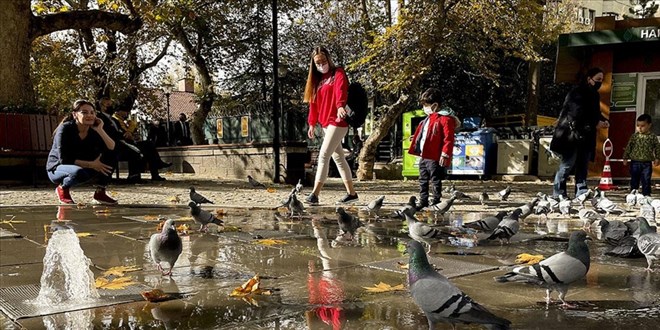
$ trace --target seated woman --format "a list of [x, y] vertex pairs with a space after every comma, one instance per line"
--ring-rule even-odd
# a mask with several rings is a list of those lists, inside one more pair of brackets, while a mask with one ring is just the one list
[[103, 127], [103, 121], [96, 117], [96, 111], [93, 104], [86, 100], [76, 100], [73, 105], [73, 110], [56, 129], [53, 136], [53, 142], [46, 166], [49, 179], [57, 185], [56, 193], [61, 203], [68, 204], [75, 204], [70, 194], [70, 189], [74, 186], [93, 180], [97, 183], [97, 188], [93, 197], [96, 202], [103, 204], [117, 204], [117, 201], [106, 195], [106, 186], [110, 179], [113, 169], [109, 164], [114, 156], [113, 151], [116, 143], [108, 136]]

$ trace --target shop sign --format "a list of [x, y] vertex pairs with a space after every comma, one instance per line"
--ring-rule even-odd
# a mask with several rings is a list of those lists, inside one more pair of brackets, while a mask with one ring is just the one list
[[659, 39], [660, 37], [660, 28], [643, 28], [639, 30], [640, 35], [640, 39]]
[[633, 73], [626, 73], [622, 74], [613, 74], [612, 76], [613, 84], [612, 82], [611, 103], [612, 107], [617, 108], [617, 110], [623, 110], [627, 107], [634, 106], [636, 105], [637, 81], [637, 74]]
[[222, 139], [223, 137], [223, 119], [221, 118], [217, 118], [216, 121], [216, 134], [218, 139]]
[[242, 116], [241, 119], [241, 137], [248, 137], [249, 135], [249, 116]]

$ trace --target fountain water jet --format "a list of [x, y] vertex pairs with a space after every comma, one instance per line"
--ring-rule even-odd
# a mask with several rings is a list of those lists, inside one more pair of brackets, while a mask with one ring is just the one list
[[85, 255], [80, 245], [79, 239], [73, 229], [56, 229], [49, 241], [43, 261], [44, 267], [41, 279], [41, 286], [39, 294], [35, 302], [44, 305], [52, 305], [73, 302], [78, 303], [98, 299], [99, 294], [95, 287], [94, 275], [89, 268], [91, 262]]

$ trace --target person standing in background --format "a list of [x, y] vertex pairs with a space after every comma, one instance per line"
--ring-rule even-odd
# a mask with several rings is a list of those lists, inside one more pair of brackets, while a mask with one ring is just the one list
[[179, 120], [174, 125], [174, 129], [175, 145], [179, 146], [183, 146], [192, 145], [192, 142], [189, 124], [187, 120], [187, 116], [182, 112], [179, 116]]

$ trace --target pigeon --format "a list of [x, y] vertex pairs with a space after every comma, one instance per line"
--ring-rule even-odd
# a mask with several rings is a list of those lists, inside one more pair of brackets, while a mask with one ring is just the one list
[[633, 238], [631, 229], [627, 224], [617, 220], [610, 221], [603, 219], [600, 220], [593, 223], [599, 228], [600, 233], [599, 238], [607, 243], [610, 248], [604, 253], [607, 255], [626, 258], [642, 256], [637, 247], [637, 240], [634, 236]]
[[571, 200], [567, 198], [566, 198], [562, 195], [560, 195], [559, 198], [559, 205], [558, 203], [559, 210], [562, 215], [570, 215], [572, 210], [571, 204]]
[[452, 193], [456, 190], [455, 185], [456, 184], [453, 184], [449, 186], [444, 188], [442, 191], [444, 193]]
[[352, 240], [355, 235], [356, 230], [363, 225], [361, 221], [356, 217], [346, 212], [343, 207], [337, 207], [335, 212], [339, 215], [337, 219], [340, 231], [340, 235], [348, 236], [347, 238]]
[[655, 214], [656, 216], [655, 208], [651, 205], [651, 201], [647, 198], [642, 198], [637, 201], [640, 206], [638, 217], [644, 217], [650, 225], [651, 223], [655, 224]]
[[457, 199], [461, 200], [466, 199], [470, 199], [472, 198], [468, 195], [460, 191], [456, 190], [452, 192], [452, 196], [456, 198]]
[[652, 272], [652, 268], [654, 261], [660, 258], [660, 236], [648, 223], [646, 219], [642, 218], [638, 218], [639, 222], [640, 235], [637, 241], [637, 246], [647, 259], [648, 266], [645, 270]]
[[504, 189], [498, 192], [498, 194], [500, 197], [501, 201], [506, 201], [508, 198], [511, 192], [511, 188], [510, 185], [506, 185], [508, 186]]
[[413, 216], [408, 213], [403, 213], [407, 221], [409, 236], [416, 241], [426, 244], [428, 248], [429, 253], [431, 248], [432, 243], [442, 240], [446, 239], [454, 235], [442, 232], [438, 228], [434, 228], [424, 223], [419, 221]]
[[534, 265], [517, 267], [505, 275], [494, 278], [496, 282], [522, 282], [535, 284], [547, 288], [546, 304], [551, 302], [550, 293], [555, 290], [559, 292], [559, 298], [565, 307], [573, 307], [564, 300], [567, 293], [569, 284], [585, 277], [590, 267], [590, 257], [589, 248], [585, 241], [589, 239], [584, 231], [572, 231], [569, 241], [567, 250], [556, 254]]
[[625, 199], [626, 201], [627, 206], [628, 204], [629, 209], [635, 206], [637, 202], [636, 195], [637, 194], [637, 190], [636, 189], [632, 189], [630, 193], [626, 195]]
[[201, 209], [201, 207], [194, 202], [190, 202], [188, 205], [190, 208], [190, 213], [196, 223], [200, 224], [201, 226], [199, 230], [203, 232], [207, 232], [207, 224], [212, 223], [222, 227], [223, 222], [217, 218], [211, 213], [205, 210]]
[[587, 192], [584, 193], [580, 195], [575, 198], [575, 202], [581, 205], [582, 206], [584, 206], [584, 202], [592, 196], [590, 195], [594, 192], [590, 189], [588, 189]]
[[435, 329], [435, 324], [440, 322], [452, 324], [468, 324], [472, 323], [489, 325], [489, 329], [509, 329], [511, 322], [503, 318], [498, 317], [474, 301], [449, 281], [446, 277], [435, 271], [429, 263], [421, 243], [413, 240], [407, 243], [406, 251], [409, 255], [408, 284], [410, 292], [415, 303], [420, 307], [427, 317], [429, 329]]
[[297, 183], [294, 187], [295, 194], [299, 194], [302, 191], [303, 185], [301, 181], [301, 179], [299, 179]]
[[583, 222], [584, 229], [585, 228], [587, 228], [591, 226], [591, 224], [598, 220], [604, 219], [604, 217], [593, 209], [592, 209], [583, 208], [578, 211], [578, 216]]
[[481, 205], [485, 205], [486, 201], [490, 200], [489, 199], [489, 196], [487, 192], [485, 191], [484, 191], [480, 194], [479, 198], [479, 202], [480, 200]]
[[429, 209], [437, 214], [444, 215], [451, 207], [456, 199], [456, 198], [457, 197], [452, 195], [449, 199], [446, 200], [436, 204], [429, 206]]
[[293, 217], [296, 213], [300, 218], [304, 212], [304, 206], [302, 202], [298, 200], [295, 194], [291, 194], [293, 195], [290, 195], [288, 200], [287, 207], [290, 213], [290, 217]]
[[385, 198], [385, 196], [383, 195], [372, 201], [362, 209], [366, 211], [369, 213], [370, 216], [373, 211], [376, 215], [376, 217], [378, 217], [378, 213], [382, 206]]
[[262, 183], [256, 180], [252, 177], [249, 175], [247, 175], [247, 178], [250, 185], [255, 188], [266, 188], [266, 186]]
[[599, 197], [594, 197], [592, 200], [592, 204], [597, 211], [601, 212], [605, 212], [609, 217], [609, 214], [614, 214], [619, 215], [625, 213], [625, 210], [620, 208], [619, 206], [603, 195], [605, 194], [601, 192]]
[[[151, 257], [154, 262], [163, 275], [171, 275], [173, 267], [182, 251], [182, 242], [177, 232], [174, 220], [168, 218], [163, 227], [161, 233], [157, 233], [152, 235], [149, 242], [149, 245]], [[165, 272], [161, 265], [161, 260], [169, 263], [170, 267], [168, 272]]]
[[487, 239], [490, 240], [498, 238], [503, 245], [505, 239], [508, 245], [510, 238], [515, 235], [518, 231], [520, 227], [519, 221], [519, 216], [522, 211], [518, 208], [513, 211], [511, 215], [506, 216], [499, 224], [492, 233]]
[[190, 200], [194, 202], [198, 205], [205, 203], [214, 204], [214, 203], [205, 197], [200, 194], [196, 192], [194, 187], [190, 187]]
[[538, 203], [539, 203], [540, 199], [539, 197], [534, 197], [530, 202], [517, 208], [521, 209], [520, 219], [523, 220], [528, 216], [533, 213], [534, 209]]
[[463, 227], [475, 229], [483, 231], [492, 231], [496, 228], [503, 218], [507, 213], [506, 211], [499, 211], [496, 216], [491, 216], [472, 222], [464, 224]]
[[401, 209], [397, 210], [393, 213], [393, 217], [396, 218], [401, 218], [405, 220], [404, 212], [405, 213], [407, 212], [413, 215], [417, 212], [417, 206], [416, 208], [417, 199], [414, 195], [409, 198], [409, 200], [406, 205], [404, 205]]

